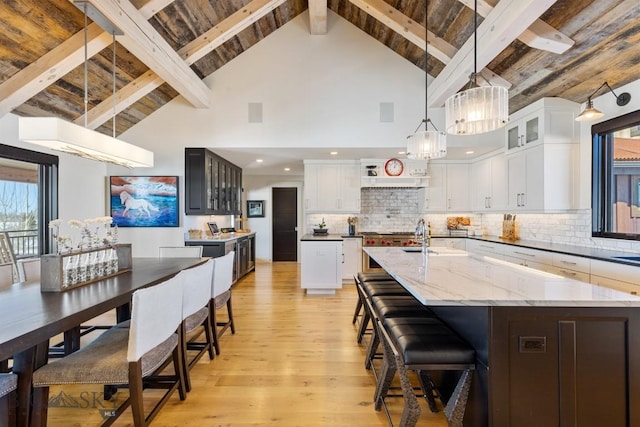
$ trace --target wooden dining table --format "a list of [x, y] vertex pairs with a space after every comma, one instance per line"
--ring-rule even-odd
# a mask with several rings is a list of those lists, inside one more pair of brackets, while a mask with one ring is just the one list
[[0, 360], [13, 359], [13, 372], [18, 375], [17, 426], [24, 426], [46, 424], [46, 420], [41, 420], [38, 414], [31, 413], [31, 400], [39, 398], [38, 393], [33, 393], [31, 383], [33, 371], [47, 362], [48, 357], [49, 339], [57, 335], [73, 329], [95, 317], [114, 309], [118, 310], [118, 321], [126, 319], [129, 314], [129, 304], [133, 293], [138, 289], [161, 283], [184, 269], [200, 264], [207, 260], [198, 258], [133, 258], [131, 270], [90, 284], [62, 292], [42, 292], [39, 281], [19, 283], [0, 289]]

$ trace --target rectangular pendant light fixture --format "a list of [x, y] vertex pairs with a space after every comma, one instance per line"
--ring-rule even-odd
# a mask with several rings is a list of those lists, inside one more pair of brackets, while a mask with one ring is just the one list
[[95, 131], [58, 118], [50, 117], [19, 117], [18, 135], [20, 140], [46, 147], [50, 149], [76, 155], [85, 158], [132, 168], [137, 167], [153, 167], [154, 161], [154, 153], [150, 151]]

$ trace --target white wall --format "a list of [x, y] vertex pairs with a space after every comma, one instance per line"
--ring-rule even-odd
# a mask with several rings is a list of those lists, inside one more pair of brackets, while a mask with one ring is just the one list
[[[308, 27], [308, 13], [303, 13], [204, 80], [211, 89], [211, 108], [195, 110], [180, 97], [167, 104], [122, 135], [123, 139], [155, 152], [155, 168], [144, 173], [155, 175], [180, 175], [180, 195], [184, 194], [184, 147], [233, 148], [265, 146], [270, 147], [387, 147], [396, 145], [404, 149], [406, 133], [413, 130], [424, 114], [424, 75], [422, 71], [332, 12], [329, 12], [329, 32], [323, 36], [311, 36]], [[223, 226], [230, 225], [228, 217], [183, 216], [180, 229], [125, 229], [120, 232], [124, 239], [133, 242], [134, 256], [155, 256], [159, 245], [182, 245], [184, 232], [191, 228], [202, 228], [207, 221], [216, 221]], [[267, 200], [267, 216], [263, 219], [250, 219], [246, 227], [258, 232], [256, 239], [256, 258], [271, 260], [271, 186], [287, 186], [287, 177], [253, 177], [245, 175], [243, 179], [244, 199]], [[395, 107], [395, 123], [379, 123], [379, 102], [393, 102]], [[263, 102], [263, 123], [248, 123], [248, 103]], [[290, 184], [298, 187], [301, 202], [302, 177], [296, 177]], [[180, 211], [184, 212], [184, 200]]]
[[[297, 188], [298, 211], [298, 242], [303, 230], [302, 202], [303, 178], [301, 177], [290, 179], [280, 176], [245, 176], [243, 179], [243, 185], [245, 189], [243, 196], [243, 206], [246, 206], [246, 200], [265, 200], [265, 218], [246, 218], [244, 227], [256, 233], [256, 260], [270, 261], [273, 259], [272, 252], [272, 193], [272, 187], [293, 187]], [[299, 243], [298, 245], [298, 260], [299, 258]]]

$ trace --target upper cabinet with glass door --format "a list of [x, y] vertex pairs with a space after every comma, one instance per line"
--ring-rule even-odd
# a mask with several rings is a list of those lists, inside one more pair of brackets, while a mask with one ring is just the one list
[[545, 143], [579, 143], [579, 127], [575, 119], [579, 112], [579, 104], [560, 98], [544, 98], [510, 115], [510, 122], [505, 128], [506, 150], [512, 152]]

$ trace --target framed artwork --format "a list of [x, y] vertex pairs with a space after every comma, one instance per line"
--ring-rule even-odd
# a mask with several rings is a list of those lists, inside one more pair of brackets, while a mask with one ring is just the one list
[[247, 217], [251, 218], [254, 217], [265, 217], [264, 208], [264, 200], [247, 200]]
[[179, 227], [179, 219], [178, 176], [109, 176], [110, 214], [113, 219], [113, 224], [119, 227]]

